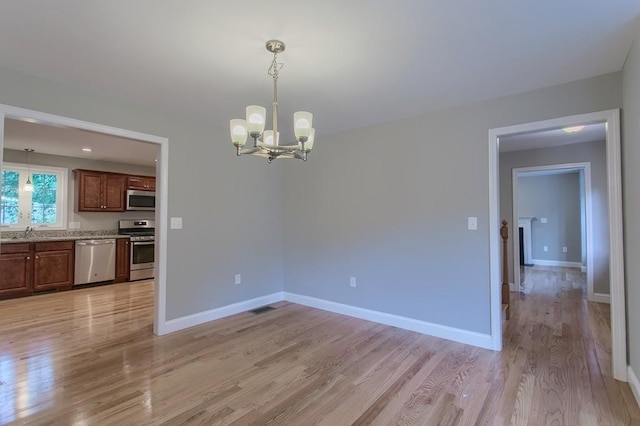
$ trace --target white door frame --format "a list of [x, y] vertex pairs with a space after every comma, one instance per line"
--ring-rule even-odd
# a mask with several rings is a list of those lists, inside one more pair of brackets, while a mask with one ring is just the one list
[[499, 155], [499, 137], [511, 134], [561, 128], [589, 123], [605, 123], [606, 140], [610, 248], [610, 259], [611, 324], [613, 377], [621, 381], [627, 381], [626, 328], [624, 267], [623, 248], [622, 199], [620, 145], [620, 113], [619, 109], [583, 114], [493, 129], [489, 129], [489, 235], [491, 299], [491, 333], [492, 349], [502, 350], [501, 303], [501, 284], [500, 273], [501, 269], [499, 231], [499, 183], [498, 179]]
[[156, 166], [156, 177], [158, 184], [156, 190], [156, 204], [158, 208], [155, 213], [156, 231], [154, 311], [154, 333], [158, 335], [165, 334], [166, 288], [167, 243], [165, 234], [168, 227], [168, 209], [167, 204], [168, 196], [168, 142], [167, 138], [99, 124], [12, 106], [0, 104], [0, 172], [2, 168], [2, 155], [4, 143], [4, 128], [5, 118], [20, 120], [58, 127], [74, 128], [147, 142], [158, 144], [160, 148], [160, 153]]
[[512, 213], [513, 256], [514, 286], [513, 291], [521, 292], [520, 274], [518, 272], [520, 267], [519, 260], [519, 231], [517, 202], [518, 198], [518, 176], [520, 173], [552, 171], [557, 170], [582, 170], [584, 174], [585, 220], [586, 236], [587, 289], [588, 300], [594, 301], [593, 278], [593, 236], [592, 209], [591, 164], [588, 162], [581, 162], [577, 163], [567, 163], [515, 168], [512, 171]]

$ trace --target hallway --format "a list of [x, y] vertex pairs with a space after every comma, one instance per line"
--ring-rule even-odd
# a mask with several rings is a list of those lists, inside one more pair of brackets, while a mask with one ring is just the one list
[[637, 424], [640, 420], [638, 408], [628, 385], [613, 379], [611, 369], [610, 305], [602, 303], [588, 302], [586, 296], [586, 274], [575, 268], [535, 266], [521, 268], [522, 294], [512, 293], [512, 317], [505, 329], [505, 349], [511, 352], [511, 359], [522, 357], [521, 364], [515, 363], [522, 372], [515, 402], [514, 417], [524, 416], [529, 410], [529, 416], [536, 413], [541, 424], [592, 424]]

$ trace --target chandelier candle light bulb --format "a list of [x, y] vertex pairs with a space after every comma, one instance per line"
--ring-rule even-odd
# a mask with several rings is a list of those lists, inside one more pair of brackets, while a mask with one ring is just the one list
[[279, 142], [279, 133], [278, 131], [275, 138], [275, 142], [274, 143], [273, 131], [271, 130], [267, 130], [263, 132], [263, 137], [264, 145], [274, 146], [278, 146]]
[[304, 138], [308, 138], [311, 131], [312, 125], [313, 114], [309, 112], [303, 111], [299, 111], [294, 114], [294, 130], [296, 139]]
[[247, 124], [245, 120], [241, 119], [232, 119], [230, 122], [230, 130], [232, 142], [235, 146], [242, 148], [245, 144], [247, 139], [248, 134], [247, 129]]
[[259, 135], [263, 133], [265, 126], [266, 110], [263, 106], [251, 105], [246, 108], [246, 121], [249, 133], [253, 136], [255, 134]]
[[[316, 130], [312, 127], [313, 119], [313, 114], [305, 111], [294, 112], [294, 133], [297, 144], [287, 145], [281, 145], [279, 140], [278, 123], [278, 108], [277, 83], [280, 71], [284, 64], [277, 62], [278, 54], [285, 50], [285, 44], [278, 40], [270, 40], [266, 42], [266, 49], [274, 55], [273, 60], [268, 70], [268, 74], [273, 78], [272, 130], [265, 130], [266, 118], [266, 108], [256, 105], [246, 107], [246, 120], [238, 119], [230, 119], [230, 132], [231, 140], [236, 149], [237, 155], [248, 154], [266, 157], [270, 162], [277, 158], [293, 158], [307, 160], [307, 155], [312, 149]], [[253, 139], [253, 148], [244, 148], [248, 135]]]

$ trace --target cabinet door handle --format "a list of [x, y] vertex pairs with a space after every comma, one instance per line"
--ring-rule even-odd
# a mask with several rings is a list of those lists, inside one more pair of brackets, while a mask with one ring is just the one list
[[39, 256], [35, 256], [36, 259], [39, 259]]
[[26, 256], [26, 260], [30, 260], [30, 256]]

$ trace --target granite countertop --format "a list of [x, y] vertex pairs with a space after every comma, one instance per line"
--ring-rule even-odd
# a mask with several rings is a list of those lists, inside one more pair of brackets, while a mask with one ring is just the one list
[[0, 244], [13, 243], [39, 242], [79, 240], [98, 239], [130, 238], [128, 235], [110, 234], [92, 234], [94, 233], [80, 234], [77, 233], [73, 235], [43, 236], [36, 235], [25, 238], [20, 236], [16, 237], [0, 238]]

